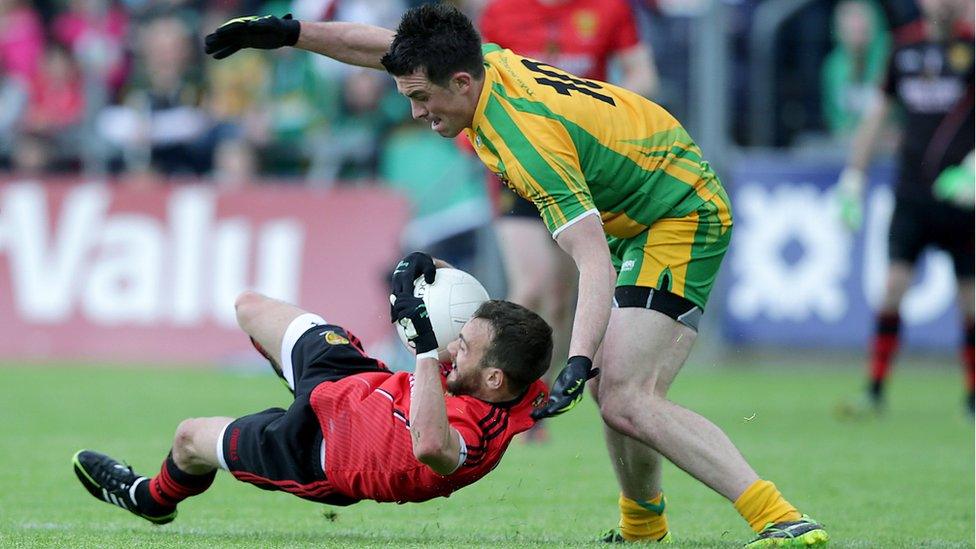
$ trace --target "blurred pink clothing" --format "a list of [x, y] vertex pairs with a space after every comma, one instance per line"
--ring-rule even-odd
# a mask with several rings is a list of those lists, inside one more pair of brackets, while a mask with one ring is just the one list
[[45, 41], [42, 22], [37, 12], [30, 7], [20, 6], [0, 16], [0, 73], [21, 78], [26, 82], [30, 81], [37, 71], [43, 53]]
[[125, 42], [129, 26], [128, 16], [122, 9], [112, 8], [104, 17], [94, 21], [89, 14], [68, 11], [57, 16], [54, 20], [52, 26], [52, 34], [60, 42], [68, 46], [75, 54], [88, 37], [96, 37], [106, 42], [112, 51], [108, 52], [112, 57], [112, 64], [106, 76], [106, 82], [112, 90], [119, 90], [125, 82], [128, 71], [128, 64], [125, 54]]

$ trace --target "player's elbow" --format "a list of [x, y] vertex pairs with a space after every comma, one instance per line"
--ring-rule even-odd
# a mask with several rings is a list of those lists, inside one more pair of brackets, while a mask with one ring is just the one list
[[452, 473], [457, 467], [457, 455], [451, 455], [450, 448], [440, 444], [421, 444], [415, 440], [413, 450], [417, 460], [429, 467], [435, 472], [441, 475], [446, 475]]

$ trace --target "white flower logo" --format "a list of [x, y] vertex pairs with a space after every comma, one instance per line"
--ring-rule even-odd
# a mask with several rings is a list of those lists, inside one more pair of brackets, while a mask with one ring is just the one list
[[[772, 320], [802, 321], [814, 316], [825, 321], [837, 321], [845, 315], [848, 306], [843, 284], [850, 271], [851, 237], [838, 222], [832, 195], [811, 184], [782, 184], [772, 190], [751, 182], [739, 191], [735, 205], [736, 225], [731, 248], [731, 264], [734, 278], [728, 301], [730, 313], [737, 318], [750, 321], [762, 315]], [[803, 251], [794, 260], [788, 259], [783, 253], [797, 248]]]

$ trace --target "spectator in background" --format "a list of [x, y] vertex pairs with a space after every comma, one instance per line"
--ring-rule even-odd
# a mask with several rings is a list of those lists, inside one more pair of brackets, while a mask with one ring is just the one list
[[[214, 124], [211, 137], [214, 143], [214, 156], [213, 177], [219, 186], [239, 188], [256, 181], [260, 167], [257, 159], [259, 147], [266, 145], [269, 138], [267, 125], [268, 93], [270, 82], [270, 70], [266, 52], [246, 51], [224, 63], [205, 62], [205, 74], [208, 91], [205, 100], [206, 109]], [[217, 9], [206, 14], [205, 19], [217, 21], [225, 19], [227, 15]]]
[[129, 68], [126, 53], [126, 40], [129, 30], [129, 17], [122, 8], [109, 0], [71, 0], [68, 5], [68, 9], [55, 17], [51, 31], [55, 39], [66, 45], [88, 70], [94, 71], [106, 89], [108, 98], [116, 98], [126, 81]]
[[126, 94], [123, 107], [109, 110], [102, 114], [99, 126], [106, 137], [122, 149], [128, 170], [143, 171], [148, 168], [167, 176], [192, 174], [201, 175], [211, 168], [214, 143], [210, 117], [202, 107], [203, 93], [191, 57], [197, 49], [188, 28], [182, 20], [174, 16], [164, 16], [151, 20], [138, 31], [138, 57], [130, 91]]
[[850, 137], [877, 93], [878, 86], [883, 76], [889, 48], [889, 38], [884, 29], [881, 12], [871, 0], [844, 0], [835, 8], [833, 22], [833, 35], [837, 43], [825, 60], [822, 69], [822, 90], [823, 110], [827, 127], [835, 137]]
[[13, 140], [10, 155], [10, 169], [13, 174], [22, 177], [40, 177], [48, 174], [53, 162], [51, 153], [54, 148], [52, 140], [42, 135], [22, 131], [17, 133]]
[[17, 139], [17, 134], [21, 120], [26, 111], [29, 100], [29, 87], [27, 83], [20, 79], [0, 72], [0, 159], [6, 160]]
[[258, 168], [256, 160], [257, 153], [251, 143], [243, 139], [225, 139], [218, 142], [214, 154], [214, 165], [212, 177], [219, 188], [233, 190], [240, 189], [252, 184], [258, 179]]
[[40, 16], [28, 3], [21, 0], [0, 0], [0, 73], [12, 77], [20, 78], [25, 82], [30, 82], [40, 65], [45, 43], [44, 30]]
[[310, 177], [323, 181], [340, 180], [346, 182], [358, 180], [371, 180], [377, 177], [379, 151], [384, 136], [397, 121], [403, 118], [398, 99], [392, 96], [388, 81], [375, 71], [361, 69], [349, 73], [342, 82], [341, 99], [336, 114], [330, 124], [326, 141], [314, 151]]
[[[658, 85], [656, 70], [649, 48], [639, 41], [633, 10], [626, 0], [490, 0], [478, 20], [483, 42], [497, 44], [521, 55], [539, 60], [585, 78], [608, 81], [608, 66], [613, 62], [619, 63], [620, 85], [645, 96], [654, 95]], [[538, 313], [554, 327], [556, 346], [554, 357], [563, 357], [567, 350], [575, 292], [576, 269], [569, 256], [559, 250], [533, 204], [505, 188], [494, 175], [488, 173], [489, 185], [500, 187], [499, 208], [501, 215], [494, 222], [508, 285], [508, 299]], [[546, 435], [541, 421], [528, 434], [529, 440], [542, 440]]]
[[265, 144], [262, 156], [264, 169], [273, 175], [304, 176], [307, 172], [314, 149], [322, 145], [325, 139], [328, 121], [335, 116], [339, 91], [339, 82], [315, 70], [308, 53], [294, 50], [277, 50], [271, 53], [272, 59], [269, 76], [269, 86], [266, 97], [263, 126]]
[[653, 96], [658, 86], [656, 70], [649, 48], [639, 41], [633, 10], [626, 0], [490, 0], [479, 18], [479, 28], [484, 42], [496, 43], [521, 55], [539, 60], [585, 78], [608, 81], [608, 68], [613, 61], [620, 64], [619, 85], [646, 97]]
[[[301, 140], [306, 149], [310, 164], [307, 176], [311, 184], [325, 187], [337, 181], [366, 180], [377, 176], [379, 152], [386, 132], [403, 117], [398, 105], [391, 105], [390, 88], [387, 81], [367, 71], [362, 71], [320, 56], [308, 56], [306, 60], [319, 90], [312, 90], [312, 101], [320, 108], [325, 119], [312, 140]], [[291, 2], [290, 8], [281, 7], [282, 13], [290, 11], [299, 19], [338, 20], [382, 26], [394, 26], [406, 7], [402, 0], [302, 0]], [[327, 92], [327, 103], [323, 104], [323, 91]]]
[[166, 175], [190, 173], [200, 175], [209, 169], [214, 145], [207, 140], [211, 121], [201, 105], [203, 97], [199, 77], [192, 69], [192, 57], [197, 48], [188, 28], [182, 20], [173, 16], [165, 16], [150, 21], [143, 30], [139, 41], [146, 87], [135, 92], [143, 109], [148, 109], [150, 123], [149, 138], [152, 167]]
[[30, 95], [30, 87], [36, 73], [39, 69], [45, 43], [44, 32], [40, 15], [28, 3], [21, 0], [0, 0], [0, 156], [9, 159], [19, 140], [20, 123], [26, 111]]
[[[876, 315], [874, 332], [871, 339], [867, 390], [863, 398], [841, 407], [841, 413], [852, 415], [876, 414], [884, 410], [886, 381], [899, 343], [901, 326], [900, 305], [911, 284], [916, 264], [924, 249], [935, 246], [951, 254], [957, 281], [957, 300], [962, 317], [961, 359], [964, 376], [966, 409], [972, 417], [974, 406], [974, 234], [972, 159], [974, 144], [974, 41], [971, 0], [921, 0], [924, 18], [895, 31], [895, 45], [881, 92], [858, 127], [846, 168], [836, 185], [842, 220], [854, 231], [862, 222], [862, 197], [866, 183], [866, 174], [881, 127], [894, 106], [903, 110], [903, 138], [899, 154], [899, 170], [888, 240], [889, 263], [884, 294]], [[943, 176], [958, 182], [947, 189], [940, 189]]]
[[413, 218], [402, 233], [401, 244], [404, 249], [412, 250], [423, 249], [460, 269], [477, 273], [478, 230], [490, 223], [490, 211], [485, 190], [480, 180], [481, 171], [472, 158], [462, 152], [450, 141], [444, 140], [429, 130], [429, 124], [409, 119], [388, 136], [380, 161], [380, 175], [386, 186], [401, 192], [411, 202]]
[[[32, 78], [30, 90], [30, 98], [26, 114], [21, 124], [22, 131], [32, 136], [26, 141], [35, 145], [46, 144], [59, 156], [49, 159], [60, 165], [75, 160], [83, 137], [80, 133], [85, 111], [85, 99], [80, 73], [74, 60], [63, 46], [51, 43], [46, 49], [41, 68]], [[31, 166], [41, 172], [48, 167], [49, 161], [43, 166]]]

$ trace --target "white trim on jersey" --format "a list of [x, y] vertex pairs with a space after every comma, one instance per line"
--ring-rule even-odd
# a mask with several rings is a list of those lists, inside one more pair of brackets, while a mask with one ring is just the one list
[[462, 466], [466, 460], [468, 455], [468, 450], [465, 442], [459, 431], [458, 432], [455, 428], [454, 431], [457, 435], [460, 443], [459, 454], [459, 459], [456, 467], [452, 471], [446, 474], [452, 474], [458, 470]]
[[327, 324], [327, 323], [321, 316], [311, 313], [304, 313], [295, 318], [287, 327], [282, 339], [282, 346], [280, 355], [282, 372], [289, 387], [294, 391], [295, 387], [294, 371], [292, 361], [292, 352], [298, 340], [305, 332], [314, 327]]
[[554, 240], [566, 229], [578, 222], [584, 218], [589, 215], [595, 215], [600, 216], [600, 213], [598, 209], [593, 208], [586, 211], [569, 221], [565, 224], [560, 227], [555, 231], [551, 235]]
[[325, 471], [326, 461], [326, 441], [323, 435], [323, 440], [320, 446], [320, 459], [321, 467], [322, 471]]
[[230, 422], [223, 427], [216, 441], [216, 455], [219, 464], [222, 469], [229, 471], [229, 468], [225, 460], [223, 449], [223, 442], [225, 433], [230, 424]]

